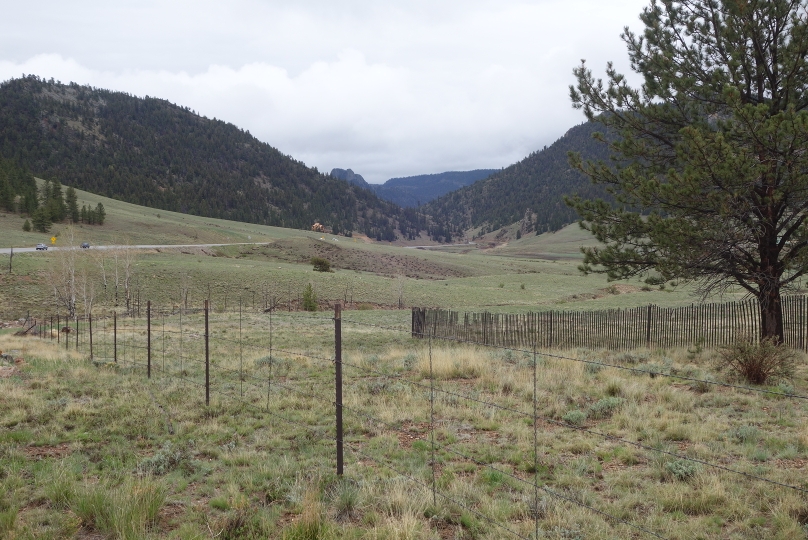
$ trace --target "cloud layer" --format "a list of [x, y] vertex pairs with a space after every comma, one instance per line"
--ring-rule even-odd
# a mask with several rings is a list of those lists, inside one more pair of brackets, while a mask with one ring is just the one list
[[570, 107], [566, 88], [572, 81], [571, 70], [584, 57], [597, 72], [611, 59], [625, 67], [625, 50], [618, 36], [624, 24], [638, 29], [637, 16], [646, 2], [633, 0], [603, 2], [591, 0], [519, 2], [470, 0], [463, 2], [265, 2], [243, 0], [229, 3], [213, 2], [139, 3], [137, 8], [92, 2], [14, 7], [0, 27], [0, 80], [29, 74], [166, 99], [238, 125], [287, 154], [321, 169], [351, 168], [373, 183], [392, 177], [455, 170], [504, 167], [554, 140], [583, 117]]

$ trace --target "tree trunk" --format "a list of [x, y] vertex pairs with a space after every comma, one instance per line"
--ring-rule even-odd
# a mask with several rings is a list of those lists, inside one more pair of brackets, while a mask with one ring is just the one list
[[783, 343], [784, 339], [783, 315], [782, 308], [781, 297], [779, 288], [772, 288], [771, 290], [759, 293], [758, 297], [761, 321], [761, 339], [771, 339], [778, 343]]

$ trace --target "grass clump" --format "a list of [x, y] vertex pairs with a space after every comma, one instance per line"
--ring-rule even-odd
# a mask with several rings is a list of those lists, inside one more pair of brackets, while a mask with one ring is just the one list
[[100, 485], [90, 486], [76, 493], [69, 508], [80, 517], [85, 524], [108, 536], [125, 540], [138, 540], [145, 537], [156, 524], [157, 516], [165, 501], [166, 493], [165, 489], [161, 484], [148, 480], [134, 480], [128, 479], [118, 486]]
[[749, 383], [761, 385], [766, 384], [770, 379], [788, 378], [793, 377], [796, 366], [796, 355], [795, 351], [771, 339], [765, 339], [758, 343], [744, 341], [722, 348], [719, 352], [716, 362], [719, 369], [727, 369], [734, 375]]

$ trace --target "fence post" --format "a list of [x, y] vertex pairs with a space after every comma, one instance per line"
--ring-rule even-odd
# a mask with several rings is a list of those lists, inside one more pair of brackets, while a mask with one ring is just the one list
[[151, 374], [151, 304], [150, 299], [147, 303], [147, 378], [150, 378]]
[[57, 346], [60, 342], [60, 336], [62, 328], [61, 327], [60, 319], [60, 315], [57, 314]]
[[538, 336], [536, 335], [533, 341], [533, 420], [533, 461], [534, 475], [533, 479], [534, 483], [534, 507], [533, 511], [534, 525], [534, 537], [538, 539], [539, 523], [539, 517], [538, 510], [539, 504], [538, 483], [539, 479], [538, 466], [538, 454], [537, 456], [538, 440], [537, 424], [538, 416], [537, 389], [537, 340]]
[[646, 336], [647, 348], [651, 349], [651, 328], [652, 306], [653, 305], [649, 304], [647, 310], [647, 317]]
[[434, 325], [429, 325], [428, 344], [429, 363], [430, 377], [430, 442], [431, 452], [432, 498], [433, 506], [437, 508], [436, 497], [436, 465], [435, 454], [434, 403], [434, 398], [435, 394], [434, 387], [434, 376], [432, 350], [432, 338], [434, 334]]
[[77, 352], [79, 349], [79, 318], [77, 314], [75, 318], [76, 326], [76, 337], [75, 348]]
[[209, 406], [209, 391], [210, 387], [209, 372], [209, 304], [207, 299], [204, 303], [205, 321], [205, 394], [206, 406]]
[[92, 317], [91, 312], [89, 315], [88, 313], [89, 331], [89, 339], [90, 357], [91, 362], [93, 359], [93, 336], [92, 321]]
[[113, 342], [114, 362], [117, 363], [117, 313], [113, 310], [113, 319], [114, 323], [113, 330]]
[[341, 304], [335, 303], [334, 323], [335, 333], [335, 386], [336, 428], [337, 476], [343, 476], [343, 431], [342, 376], [342, 359], [341, 326]]

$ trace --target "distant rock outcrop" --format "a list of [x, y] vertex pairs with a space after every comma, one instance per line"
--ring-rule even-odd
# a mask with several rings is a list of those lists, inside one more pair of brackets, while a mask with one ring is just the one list
[[355, 185], [366, 188], [371, 189], [371, 187], [364, 179], [361, 175], [355, 173], [350, 169], [346, 169], [335, 168], [331, 170], [330, 175], [339, 179], [344, 180]]

